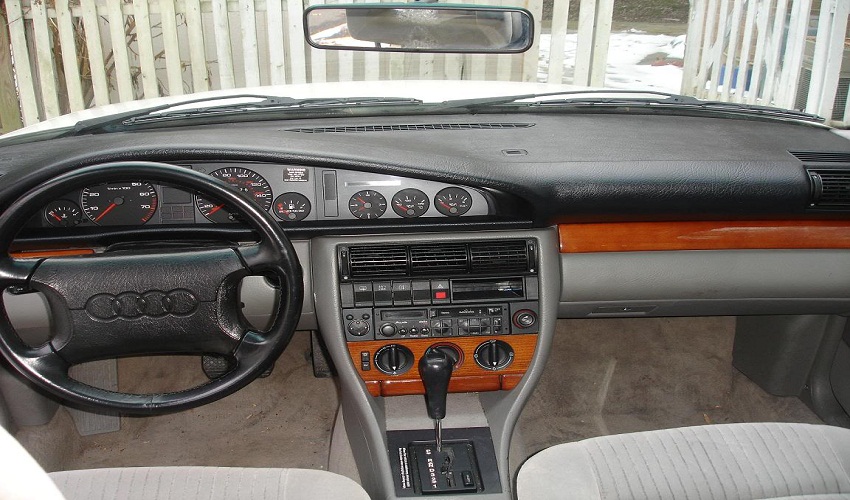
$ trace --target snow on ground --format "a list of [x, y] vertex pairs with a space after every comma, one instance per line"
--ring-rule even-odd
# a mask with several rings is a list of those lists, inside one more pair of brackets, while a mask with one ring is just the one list
[[[681, 65], [684, 55], [685, 35], [674, 36], [649, 34], [638, 30], [631, 30], [623, 32], [612, 33], [610, 38], [605, 83], [605, 87], [621, 89], [650, 89], [673, 93], [680, 93], [683, 71]], [[563, 83], [572, 83], [575, 64], [578, 34], [569, 32], [565, 39], [564, 76]], [[541, 37], [540, 48], [540, 64], [538, 68], [538, 80], [547, 81], [551, 35], [543, 33]]]

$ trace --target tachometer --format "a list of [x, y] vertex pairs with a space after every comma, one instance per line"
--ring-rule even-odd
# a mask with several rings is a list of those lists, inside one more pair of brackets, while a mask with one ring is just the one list
[[411, 218], [418, 217], [426, 213], [430, 205], [428, 196], [423, 192], [417, 189], [403, 189], [395, 194], [391, 201], [392, 208], [400, 217]]
[[457, 187], [449, 187], [439, 191], [435, 197], [435, 206], [440, 213], [447, 216], [459, 216], [464, 214], [472, 207], [472, 199], [469, 193], [464, 189]]
[[375, 219], [381, 217], [386, 211], [387, 205], [385, 197], [378, 192], [373, 190], [364, 190], [356, 193], [350, 198], [349, 205], [350, 212], [356, 217], [362, 219]]
[[[223, 180], [235, 190], [257, 203], [263, 210], [268, 211], [272, 204], [272, 189], [266, 180], [256, 172], [242, 167], [227, 167], [211, 172], [212, 176]], [[223, 203], [198, 197], [197, 205], [202, 214], [210, 221], [219, 223], [234, 222], [238, 221], [237, 217], [229, 211]]]
[[119, 182], [99, 185], [85, 188], [81, 195], [81, 204], [84, 212], [96, 225], [138, 225], [146, 223], [155, 213], [158, 203], [157, 194], [152, 184], [145, 182]]

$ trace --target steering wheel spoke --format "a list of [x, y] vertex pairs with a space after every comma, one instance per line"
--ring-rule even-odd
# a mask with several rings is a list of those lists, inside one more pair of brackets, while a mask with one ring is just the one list
[[[4, 307], [0, 307], [0, 351], [28, 379], [64, 399], [103, 410], [145, 415], [160, 414], [201, 405], [219, 399], [245, 386], [277, 359], [290, 340], [299, 319], [303, 297], [302, 273], [293, 247], [273, 217], [220, 181], [188, 169], [161, 164], [136, 162], [99, 165], [70, 172], [38, 186], [13, 203], [0, 217], [0, 282], [1, 286], [21, 285], [44, 294], [52, 312], [53, 336], [48, 343], [35, 349], [23, 344], [11, 325]], [[260, 235], [259, 244], [242, 247], [223, 246], [163, 251], [127, 250], [84, 256], [50, 258], [32, 261], [8, 257], [9, 244], [30, 216], [51, 200], [88, 184], [140, 178], [202, 193], [225, 203]], [[175, 393], [139, 395], [106, 391], [79, 383], [68, 376], [69, 365], [106, 358], [159, 354], [219, 354], [236, 358], [236, 368], [205, 385]], [[280, 305], [273, 326], [260, 334], [249, 329], [240, 315], [239, 285], [243, 277], [259, 273], [273, 275], [282, 283]]]

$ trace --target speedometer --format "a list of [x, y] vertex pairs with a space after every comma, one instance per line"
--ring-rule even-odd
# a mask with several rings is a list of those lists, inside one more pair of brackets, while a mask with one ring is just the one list
[[83, 190], [81, 196], [81, 203], [84, 213], [97, 225], [137, 225], [146, 223], [152, 217], [156, 210], [158, 202], [157, 194], [152, 184], [145, 182], [120, 182], [88, 187]]
[[[266, 212], [271, 208], [273, 198], [272, 190], [268, 182], [256, 172], [242, 167], [227, 167], [211, 172], [212, 176], [223, 180], [234, 190], [254, 201]], [[227, 209], [226, 205], [217, 201], [198, 197], [197, 205], [202, 214], [210, 221], [220, 223], [237, 222], [238, 218]]]

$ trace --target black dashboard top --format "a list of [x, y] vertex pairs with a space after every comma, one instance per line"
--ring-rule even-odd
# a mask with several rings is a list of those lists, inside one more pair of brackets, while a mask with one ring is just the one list
[[788, 123], [713, 118], [647, 115], [604, 115], [512, 114], [503, 115], [388, 117], [278, 121], [199, 126], [84, 136], [0, 147], [0, 207], [36, 183], [77, 166], [116, 160], [140, 160], [174, 162], [248, 161], [396, 176], [465, 187], [508, 199], [503, 215], [479, 221], [530, 221], [539, 226], [562, 220], [665, 218], [804, 216], [810, 204], [811, 186], [804, 164], [788, 151], [850, 152], [850, 142], [831, 131]]

